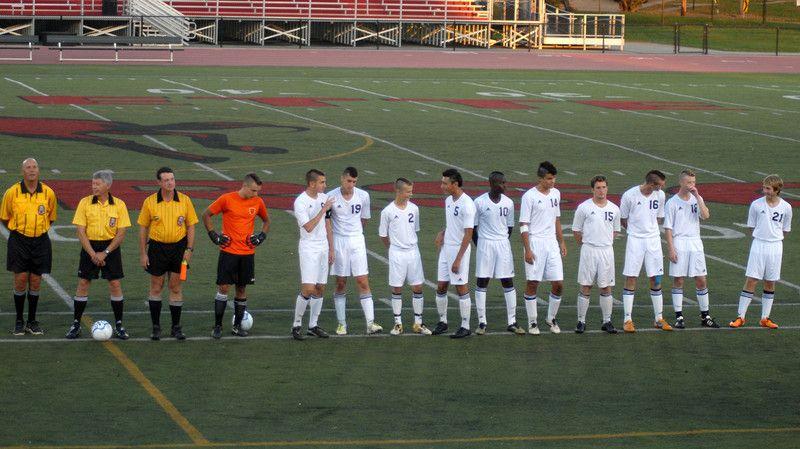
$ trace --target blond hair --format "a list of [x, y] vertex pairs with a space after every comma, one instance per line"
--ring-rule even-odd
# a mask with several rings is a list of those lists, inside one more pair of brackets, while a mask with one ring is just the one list
[[763, 181], [763, 186], [770, 186], [776, 193], [780, 193], [782, 189], [784, 184], [782, 179], [776, 174], [772, 174], [765, 177]]
[[692, 170], [687, 168], [687, 169], [682, 170], [680, 173], [680, 179], [684, 178], [685, 177], [696, 177], [696, 173]]

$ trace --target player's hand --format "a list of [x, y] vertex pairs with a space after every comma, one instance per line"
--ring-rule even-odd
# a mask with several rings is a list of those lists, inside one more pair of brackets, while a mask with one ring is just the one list
[[676, 263], [678, 262], [678, 258], [677, 253], [674, 249], [670, 249], [669, 252], [669, 259], [672, 263]]
[[565, 258], [567, 255], [567, 248], [565, 242], [562, 241], [560, 244], [560, 250], [562, 258]]
[[535, 262], [535, 257], [532, 251], [526, 248], [524, 258], [526, 263], [531, 264], [531, 265]]
[[458, 258], [453, 262], [451, 269], [451, 272], [455, 274], [458, 274], [460, 270], [461, 260], [462, 259]]
[[333, 197], [329, 197], [326, 201], [323, 206], [323, 211], [327, 212], [327, 211], [331, 209], [333, 204], [335, 200]]
[[100, 254], [96, 252], [94, 252], [90, 255], [91, 259], [92, 263], [93, 263], [98, 266], [102, 266], [102, 262], [101, 259], [99, 259], [98, 255]]
[[142, 254], [140, 257], [140, 265], [145, 269], [147, 269], [149, 265], [149, 259], [147, 255], [148, 254]]
[[333, 265], [335, 260], [335, 254], [332, 248], [329, 250], [328, 259], [328, 263], [329, 265]]
[[225, 247], [229, 245], [231, 240], [230, 237], [224, 234], [220, 234], [213, 230], [208, 232], [209, 237], [215, 245], [222, 246], [220, 247]]
[[249, 238], [249, 242], [252, 246], [256, 247], [263, 243], [265, 241], [266, 237], [266, 233], [262, 231], [258, 234], [251, 235]]
[[439, 231], [439, 232], [435, 238], [434, 242], [437, 248], [441, 248], [443, 244], [444, 238], [444, 231]]
[[699, 196], [699, 192], [697, 188], [695, 187], [693, 187], [689, 189], [689, 192], [696, 197]]

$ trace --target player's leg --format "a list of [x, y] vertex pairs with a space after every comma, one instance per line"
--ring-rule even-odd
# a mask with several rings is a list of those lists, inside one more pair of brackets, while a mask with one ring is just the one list
[[[469, 336], [471, 333], [470, 327], [471, 309], [471, 301], [468, 284], [469, 283], [465, 282], [462, 284], [454, 285], [459, 299], [459, 306], [461, 318], [461, 324], [459, 328], [450, 338], [461, 338]], [[467, 258], [466, 253], [464, 258]]]
[[613, 325], [611, 318], [614, 299], [612, 293], [612, 289], [615, 285], [616, 274], [614, 252], [613, 247], [608, 247], [599, 252], [596, 281], [597, 285], [600, 289], [599, 303], [602, 317], [602, 324], [601, 329], [606, 332], [612, 334], [616, 334], [617, 330]]
[[605, 287], [601, 287], [599, 301], [603, 322], [601, 329], [606, 332], [612, 334], [617, 334], [617, 329], [613, 326], [612, 317], [613, 303], [612, 286], [610, 285]]
[[775, 285], [775, 281], [768, 280], [764, 280], [764, 288], [762, 296], [762, 310], [760, 324], [759, 326], [772, 329], [777, 329], [778, 325], [770, 319], [771, 310], [774, 302]]
[[41, 275], [30, 271], [28, 278], [27, 298], [28, 302], [28, 314], [25, 329], [26, 332], [33, 335], [42, 335], [43, 331], [39, 325], [36, 316], [40, 292], [41, 280]]
[[169, 299], [169, 305], [171, 321], [171, 329], [170, 336], [180, 340], [185, 340], [185, 336], [182, 331], [181, 318], [183, 302], [182, 291], [182, 282], [180, 279], [179, 273], [171, 272], [168, 277]]
[[544, 279], [551, 282], [551, 289], [548, 300], [548, 310], [546, 324], [550, 327], [550, 331], [557, 334], [561, 332], [557, 319], [557, 315], [561, 301], [561, 296], [563, 292], [563, 262], [558, 244], [553, 239], [548, 246], [544, 271]]
[[758, 240], [754, 239], [751, 244], [745, 274], [746, 278], [740, 295], [737, 313], [737, 318], [729, 323], [730, 327], [737, 328], [744, 325], [747, 310], [752, 300], [757, 284], [757, 282], [765, 278], [766, 270], [766, 258], [763, 253], [761, 244]]
[[663, 319], [663, 296], [661, 284], [661, 275], [649, 276], [650, 295], [653, 307], [654, 319], [654, 327], [666, 331], [672, 331], [673, 327]]
[[236, 283], [238, 270], [238, 262], [233, 254], [220, 251], [218, 257], [216, 286], [217, 284], [217, 290], [214, 301], [214, 309], [215, 323], [212, 332], [212, 337], [216, 339], [221, 338], [222, 327], [222, 323], [227, 304], [230, 287]]
[[479, 238], [476, 251], [476, 265], [475, 272], [476, 278], [475, 299], [476, 309], [478, 317], [478, 327], [476, 334], [481, 335], [485, 333], [487, 325], [486, 310], [486, 305], [487, 289], [490, 278], [494, 276], [497, 266], [497, 255], [493, 243]]
[[[151, 272], [148, 303], [151, 319], [152, 327], [151, 340], [159, 340], [161, 331], [160, 326], [160, 317], [162, 309], [162, 300], [161, 296], [166, 277], [166, 273], [159, 276], [153, 275]], [[153, 258], [148, 257], [151, 262]]]
[[[577, 322], [575, 332], [579, 334], [584, 333], [586, 326], [586, 317], [590, 302], [592, 285], [580, 285], [579, 292], [577, 298]], [[579, 284], [583, 284], [583, 282], [579, 282]]]
[[599, 262], [597, 252], [590, 245], [582, 245], [580, 249], [579, 261], [577, 278], [579, 289], [576, 305], [577, 317], [577, 324], [575, 330], [576, 333], [584, 333], [586, 326], [586, 315], [588, 311], [592, 286], [596, 281]]
[[[235, 285], [234, 304], [234, 319], [231, 331], [232, 335], [242, 337], [246, 337], [249, 333], [241, 328], [241, 323], [244, 317], [245, 312], [247, 309], [247, 301], [246, 284], [237, 284]], [[239, 282], [247, 282], [243, 279], [248, 279], [250, 278], [239, 277]], [[244, 258], [245, 256], [240, 256]]]
[[116, 278], [114, 279], [109, 279], [108, 283], [110, 300], [111, 307], [114, 315], [115, 325], [115, 329], [114, 336], [119, 339], [126, 340], [130, 337], [123, 325], [124, 299], [120, 278]]
[[14, 287], [13, 298], [16, 314], [15, 327], [13, 333], [15, 335], [20, 336], [25, 334], [24, 310], [26, 298], [26, 291], [28, 287], [29, 273], [27, 272], [13, 273], [13, 283]]
[[525, 331], [524, 327], [520, 327], [517, 322], [516, 316], [517, 300], [517, 293], [513, 281], [513, 277], [500, 278], [501, 285], [504, 292], [504, 301], [506, 306], [507, 316], [507, 331], [520, 335], [524, 335]]
[[718, 328], [719, 325], [710, 314], [709, 295], [708, 285], [706, 276], [695, 276], [696, 295], [699, 306], [701, 319], [701, 326], [705, 327]]
[[368, 275], [364, 274], [364, 275], [355, 276], [355, 280], [357, 285], [357, 289], [359, 293], [359, 298], [364, 314], [366, 325], [366, 330], [367, 334], [374, 334], [382, 332], [382, 327], [375, 322], [374, 309], [374, 303], [369, 282]]
[[476, 309], [478, 317], [478, 329], [476, 330], [476, 334], [481, 335], [485, 333], [487, 328], [486, 305], [487, 289], [490, 278], [488, 277], [480, 277], [476, 279], [475, 297]]
[[391, 305], [394, 322], [392, 330], [389, 332], [393, 335], [399, 335], [403, 333], [402, 316], [402, 288], [408, 276], [409, 260], [404, 251], [399, 251], [390, 247], [388, 254], [388, 263], [389, 267], [388, 274], [388, 282], [391, 292]]
[[414, 323], [412, 327], [413, 332], [424, 335], [431, 335], [432, 333], [423, 322], [423, 306], [424, 302], [423, 291], [423, 284], [425, 281], [421, 256], [417, 248], [407, 256], [407, 262], [406, 283], [411, 285], [412, 293], [412, 307], [414, 315]]
[[88, 301], [88, 296], [91, 280], [79, 277], [75, 295], [73, 299], [73, 321], [65, 336], [67, 339], [74, 339], [79, 337], [81, 332], [80, 323]]
[[339, 328], [344, 329], [342, 335], [346, 334], [347, 325], [346, 320], [346, 291], [347, 277], [343, 276], [336, 276], [335, 281], [336, 282], [334, 294], [334, 304], [338, 323], [337, 334], [339, 333]]
[[[680, 329], [685, 328], [684, 316], [682, 311], [684, 292], [684, 276], [676, 276], [672, 278], [672, 285], [671, 294], [673, 307], [676, 319], [675, 320], [674, 327]], [[672, 269], [669, 274], [673, 274]]]
[[629, 236], [627, 238], [623, 274], [626, 278], [622, 296], [624, 313], [623, 324], [624, 331], [630, 333], [635, 332], [635, 327], [632, 320], [632, 313], [637, 280], [644, 262], [646, 249], [644, 245], [644, 240]]
[[530, 239], [530, 246], [534, 256], [534, 264], [524, 263], [525, 268], [526, 286], [524, 296], [528, 322], [528, 333], [537, 336], [540, 332], [538, 325], [538, 309], [537, 304], [538, 298], [537, 296], [539, 285], [543, 278], [544, 274], [545, 261], [544, 254], [541, 249], [536, 240]]
[[402, 316], [402, 288], [393, 286], [391, 289], [391, 305], [394, 321], [393, 327], [389, 334], [393, 335], [399, 335], [403, 333]]
[[780, 280], [780, 275], [782, 260], [782, 242], [770, 242], [766, 252], [766, 259], [764, 281], [764, 289], [762, 297], [762, 310], [760, 326], [772, 329], [777, 329], [778, 325], [770, 318], [771, 311], [774, 300], [775, 287], [776, 281]]
[[347, 334], [346, 309], [346, 294], [347, 278], [351, 275], [349, 255], [349, 238], [334, 236], [334, 263], [332, 267], [332, 273], [335, 277], [334, 304], [338, 323], [337, 328], [337, 334], [342, 335]]
[[442, 334], [447, 331], [448, 327], [447, 316], [448, 300], [447, 293], [450, 282], [450, 274], [449, 276], [450, 267], [447, 256], [447, 247], [443, 246], [440, 248], [437, 265], [437, 276], [436, 303], [439, 320], [432, 334], [437, 335]]
[[316, 277], [314, 286], [314, 290], [310, 298], [309, 303], [310, 314], [309, 325], [307, 335], [314, 336], [321, 338], [329, 338], [328, 334], [318, 323], [320, 315], [322, 310], [324, 294], [326, 289], [328, 274], [327, 261], [328, 255], [327, 250], [320, 255], [325, 258], [320, 258], [316, 271]]
[[653, 308], [654, 318], [654, 326], [665, 331], [672, 331], [672, 326], [663, 319], [663, 295], [661, 283], [661, 279], [664, 273], [663, 256], [663, 252], [660, 237], [646, 239], [645, 258], [645, 270], [649, 279], [650, 289], [650, 295]]

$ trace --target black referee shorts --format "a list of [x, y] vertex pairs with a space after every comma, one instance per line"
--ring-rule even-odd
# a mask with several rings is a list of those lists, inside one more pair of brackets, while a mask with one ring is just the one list
[[218, 260], [217, 275], [217, 285], [231, 285], [242, 286], [254, 284], [255, 280], [254, 271], [254, 254], [242, 255], [231, 254], [224, 251], [220, 251]]
[[145, 271], [154, 276], [162, 276], [167, 272], [180, 273], [184, 253], [188, 245], [186, 237], [176, 243], [164, 243], [152, 240], [149, 241], [147, 255], [148, 255], [149, 265]]
[[9, 236], [7, 250], [7, 270], [16, 273], [28, 273], [39, 275], [50, 273], [52, 265], [52, 246], [48, 234], [44, 233], [37, 237], [28, 237], [16, 231], [11, 231]]
[[[94, 264], [86, 251], [81, 248], [78, 275], [79, 278], [89, 280], [101, 278], [110, 281], [124, 278], [120, 246], [107, 255], [105, 261], [105, 265], [101, 267]], [[90, 245], [95, 252], [101, 252], [105, 250], [111, 242], [111, 240], [99, 241], [94, 241], [90, 240]]]

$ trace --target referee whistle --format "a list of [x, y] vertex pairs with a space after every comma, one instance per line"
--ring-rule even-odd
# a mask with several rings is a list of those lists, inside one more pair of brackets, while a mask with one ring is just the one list
[[185, 281], [187, 280], [188, 270], [188, 264], [186, 260], [182, 260], [181, 267], [179, 277], [181, 281]]

